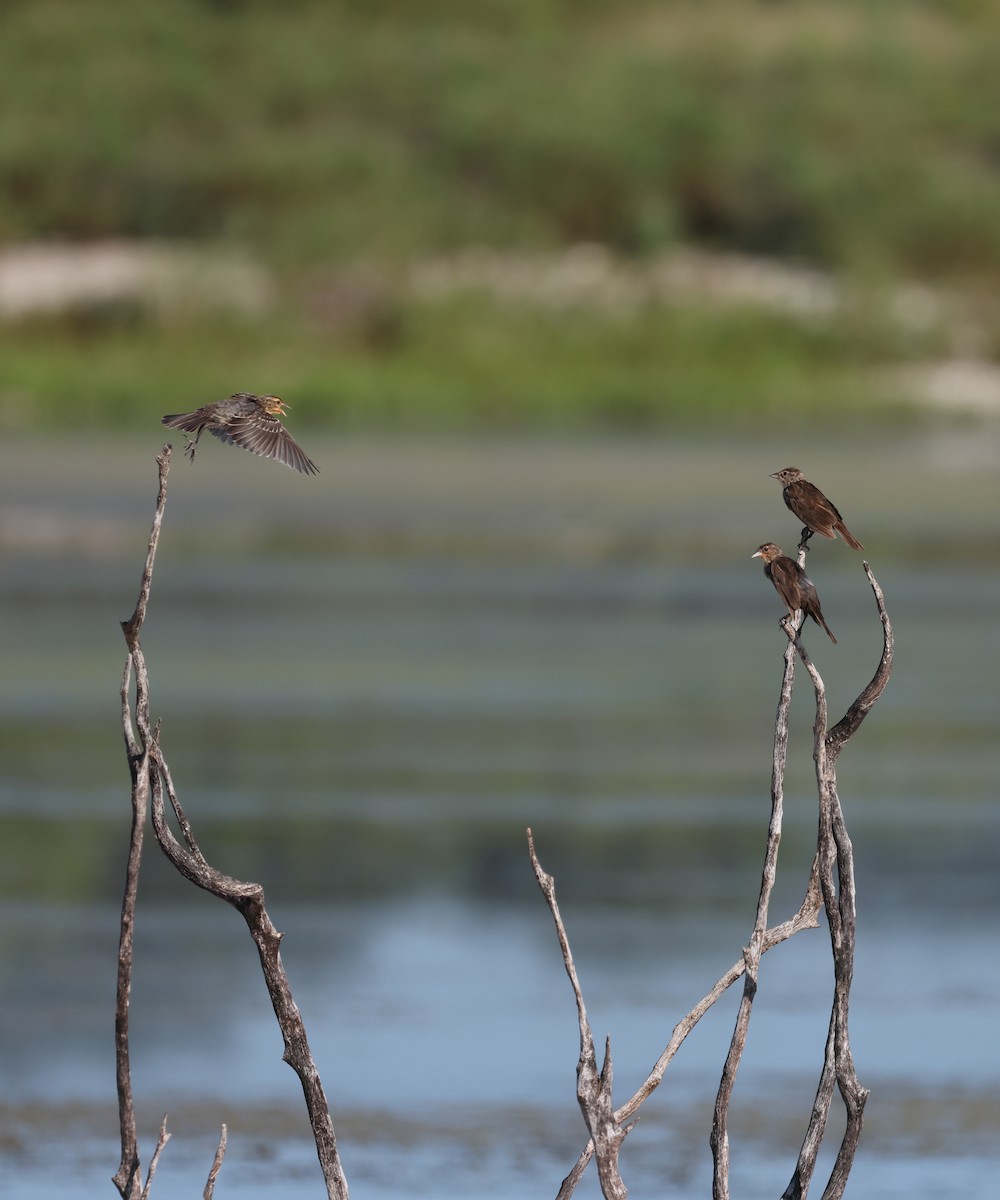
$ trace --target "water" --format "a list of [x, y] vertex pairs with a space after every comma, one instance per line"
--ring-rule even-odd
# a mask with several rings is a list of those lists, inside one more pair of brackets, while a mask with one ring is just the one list
[[[873, 1091], [849, 1195], [990, 1196], [1000, 1099], [993, 1023], [1000, 995], [996, 948], [1000, 819], [994, 802], [1000, 552], [995, 523], [999, 439], [988, 430], [968, 436], [927, 430], [890, 443], [759, 446], [723, 442], [354, 442], [309, 446], [325, 473], [312, 481], [211, 443], [192, 466], [176, 460], [144, 644], [170, 769], [207, 856], [225, 871], [262, 882], [330, 1102], [354, 1197], [552, 1196], [586, 1139], [574, 1097], [577, 1036], [572, 998], [524, 844], [530, 824], [544, 866], [554, 874], [597, 1040], [611, 1035], [619, 1102], [641, 1082], [679, 1019], [736, 959], [752, 925], [767, 818], [771, 733], [781, 665], [780, 605], [748, 554], [762, 541], [796, 539], [768, 471], [797, 461], [836, 498], [884, 587], [899, 639], [891, 688], [839, 761], [840, 789], [855, 846], [860, 901], [852, 1038], [861, 1081]], [[6, 914], [0, 933], [0, 1167], [7, 1197], [110, 1195], [117, 1159], [112, 1028], [117, 921], [130, 814], [117, 697], [125, 653], [117, 622], [133, 609], [155, 491], [156, 445], [7, 443], [0, 452], [3, 672], [0, 682], [0, 887]], [[132, 1004], [134, 1070], [145, 1163], [165, 1109], [173, 1130], [152, 1193], [170, 1198], [201, 1191], [222, 1121], [231, 1133], [217, 1196], [323, 1195], [296, 1079], [286, 1065], [250, 941], [238, 915], [176, 877], [147, 841]], [[767, 955], [733, 1113], [733, 1194], [773, 1197], [786, 1185], [816, 1085], [830, 995], [827, 935], [812, 930]], [[626, 1143], [621, 1165], [632, 1196], [709, 1195], [711, 1108], [736, 1008], [733, 994], [697, 1026]], [[808, 562], [839, 646], [807, 634], [838, 717], [876, 667], [881, 632], [857, 554], [824, 542]], [[814, 840], [809, 695], [798, 680], [774, 920], [798, 907]], [[599, 1194], [590, 1176], [576, 1195]]]

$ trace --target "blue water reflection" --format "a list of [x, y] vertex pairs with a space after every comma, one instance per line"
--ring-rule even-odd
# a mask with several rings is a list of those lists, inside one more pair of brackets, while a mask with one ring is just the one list
[[[315, 490], [220, 448], [211, 474], [177, 462], [144, 644], [171, 771], [206, 854], [226, 871], [262, 881], [332, 1106], [355, 1196], [448, 1195], [552, 1196], [583, 1142], [575, 1101], [576, 1019], [552, 926], [528, 865], [524, 829], [533, 826], [543, 864], [555, 874], [596, 1037], [611, 1034], [619, 1100], [638, 1086], [680, 1018], [738, 957], [752, 924], [767, 815], [770, 739], [780, 668], [779, 604], [747, 555], [766, 536], [795, 537], [768, 482], [774, 448], [692, 444], [331, 446]], [[995, 760], [1000, 565], [982, 496], [995, 489], [996, 457], [953, 489], [956, 469], [923, 434], [904, 447], [851, 448], [856, 494], [843, 497], [891, 604], [899, 656], [889, 693], [840, 760], [840, 785], [857, 854], [860, 921], [852, 1026], [859, 1075], [873, 1091], [853, 1187], [864, 1196], [970, 1195], [1000, 1162], [992, 1148], [1000, 1101], [992, 1024], [1000, 997], [996, 945], [1000, 837]], [[150, 455], [124, 446], [121, 478], [98, 455], [28, 447], [0, 450], [4, 546], [0, 889], [6, 912], [0, 935], [0, 1163], [16, 1200], [50, 1187], [71, 1198], [97, 1195], [116, 1166], [112, 1036], [117, 914], [128, 829], [127, 780], [116, 704], [124, 651], [117, 624], [134, 602], [154, 490]], [[286, 1066], [251, 944], [238, 915], [185, 885], [147, 844], [132, 1002], [135, 1080], [148, 1146], [165, 1107], [177, 1132], [159, 1171], [162, 1196], [200, 1190], [222, 1120], [233, 1135], [222, 1180], [248, 1198], [321, 1193], [294, 1076]], [[827, 938], [819, 929], [767, 955], [734, 1117], [734, 1186], [773, 1196], [787, 1181], [819, 1069], [831, 986]], [[730, 995], [697, 1027], [627, 1144], [623, 1164], [634, 1195], [706, 1195], [711, 1107], [737, 1000]], [[875, 668], [881, 635], [858, 559], [840, 545], [815, 547], [809, 562], [840, 645], [813, 644], [837, 717]], [[795, 700], [776, 921], [798, 908], [814, 837], [809, 693], [800, 679]], [[844, 472], [837, 447], [788, 447], [778, 459], [817, 461], [817, 479]], [[946, 518], [960, 531], [944, 557], [923, 552]], [[39, 1128], [61, 1129], [56, 1155], [37, 1150]], [[901, 502], [901, 482], [928, 500], [926, 516]], [[952, 568], [961, 562], [964, 604], [956, 610]], [[878, 459], [885, 476], [876, 494], [867, 465]]]

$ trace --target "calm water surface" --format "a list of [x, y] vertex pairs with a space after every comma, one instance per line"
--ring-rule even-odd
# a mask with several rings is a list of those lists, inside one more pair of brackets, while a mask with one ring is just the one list
[[[842, 757], [838, 777], [856, 852], [860, 927], [851, 1028], [859, 1076], [872, 1093], [849, 1195], [992, 1197], [1000, 1107], [997, 782], [1000, 435], [991, 429], [852, 444], [688, 442], [310, 442], [324, 474], [311, 481], [212, 442], [193, 465], [175, 460], [144, 645], [171, 772], [207, 856], [226, 872], [263, 882], [332, 1108], [353, 1197], [552, 1197], [585, 1140], [574, 1096], [577, 1037], [572, 996], [525, 850], [528, 824], [557, 887], [596, 1037], [611, 1036], [619, 1101], [640, 1084], [679, 1019], [738, 957], [752, 926], [767, 819], [772, 726], [781, 666], [780, 604], [748, 554], [764, 539], [792, 548], [798, 531], [768, 472], [798, 462], [835, 497], [885, 590], [899, 643], [891, 688]], [[4, 649], [0, 694], [0, 888], [6, 915], [0, 931], [0, 1169], [6, 1197], [112, 1195], [117, 1156], [112, 1033], [117, 923], [130, 811], [117, 704], [125, 650], [117, 623], [133, 609], [155, 492], [154, 442], [111, 446], [7, 442], [0, 451], [0, 596]], [[294, 1074], [286, 1066], [251, 944], [238, 915], [180, 881], [146, 842], [132, 1005], [134, 1078], [147, 1160], [163, 1110], [174, 1129], [153, 1192], [166, 1198], [200, 1194], [222, 1121], [231, 1135], [217, 1196], [323, 1195]], [[826, 933], [813, 930], [768, 954], [734, 1107], [733, 1194], [780, 1195], [793, 1165], [820, 1066], [831, 987]], [[735, 994], [717, 1005], [688, 1041], [624, 1147], [623, 1171], [633, 1197], [710, 1195], [710, 1112], [735, 1013]], [[882, 638], [859, 558], [839, 543], [816, 545], [808, 563], [839, 646], [807, 634], [838, 718], [876, 668]], [[798, 681], [774, 920], [798, 908], [814, 841], [810, 696]]]

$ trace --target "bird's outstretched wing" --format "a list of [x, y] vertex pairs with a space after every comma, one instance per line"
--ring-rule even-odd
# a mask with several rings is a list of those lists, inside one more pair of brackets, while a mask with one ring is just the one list
[[276, 460], [306, 475], [319, 474], [319, 469], [288, 433], [276, 417], [262, 413], [255, 413], [250, 415], [237, 417], [227, 423], [225, 427], [211, 430], [212, 434], [222, 441], [236, 445], [254, 454]]

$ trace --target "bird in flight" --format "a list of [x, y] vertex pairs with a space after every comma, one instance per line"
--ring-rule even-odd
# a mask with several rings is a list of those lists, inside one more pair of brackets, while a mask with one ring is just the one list
[[788, 467], [771, 474], [783, 485], [783, 496], [785, 504], [804, 525], [802, 543], [807, 542], [814, 532], [833, 540], [838, 532], [851, 549], [860, 550], [864, 547], [848, 530], [836, 506], [813, 484], [807, 480], [798, 468]]
[[824, 620], [816, 587], [795, 560], [784, 555], [780, 547], [772, 543], [764, 543], [750, 557], [764, 559], [764, 574], [769, 578], [789, 611], [789, 618], [794, 619], [795, 612], [800, 609], [816, 623], [822, 626], [834, 644], [838, 641]]
[[208, 404], [190, 413], [164, 416], [161, 421], [165, 425], [196, 436], [188, 439], [185, 450], [192, 462], [201, 433], [206, 429], [218, 439], [241, 447], [254, 454], [276, 460], [306, 475], [318, 475], [319, 469], [288, 433], [279, 418], [284, 415], [286, 406], [280, 398], [271, 395], [259, 396], [241, 391], [226, 399]]

